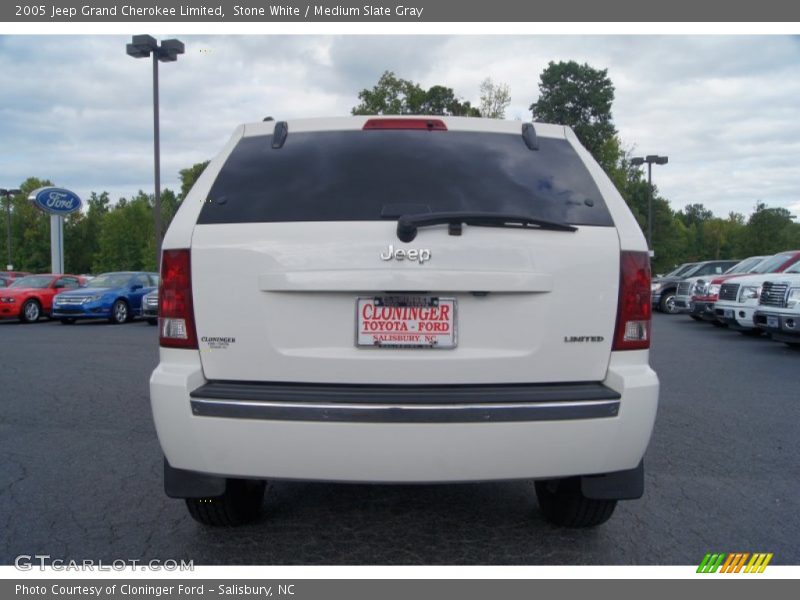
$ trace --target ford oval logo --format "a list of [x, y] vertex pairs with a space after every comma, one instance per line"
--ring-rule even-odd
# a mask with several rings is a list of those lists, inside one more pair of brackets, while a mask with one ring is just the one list
[[82, 202], [78, 196], [73, 192], [62, 188], [47, 187], [35, 190], [29, 195], [29, 200], [33, 202], [36, 207], [50, 214], [65, 215], [76, 211], [80, 209]]

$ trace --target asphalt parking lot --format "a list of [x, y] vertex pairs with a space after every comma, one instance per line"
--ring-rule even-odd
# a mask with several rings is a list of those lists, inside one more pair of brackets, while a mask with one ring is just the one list
[[655, 432], [646, 459], [646, 492], [642, 500], [620, 504], [610, 522], [594, 530], [560, 530], [546, 523], [539, 515], [531, 481], [449, 485], [354, 485], [273, 481], [267, 490], [265, 515], [256, 524], [229, 530], [205, 529], [190, 519], [181, 501], [167, 499], [162, 492], [160, 451], [151, 420], [147, 379], [157, 360], [157, 329], [141, 322], [117, 326], [87, 322], [68, 327], [50, 321], [29, 325], [0, 322], [0, 524], [0, 563], [11, 565], [19, 554], [47, 554], [64, 560], [192, 560], [197, 564], [698, 564], [706, 552], [774, 552], [773, 564], [800, 564], [800, 469], [797, 450], [800, 437], [800, 353], [766, 339], [753, 339], [680, 316], [655, 315], [652, 363], [662, 382], [661, 402]]

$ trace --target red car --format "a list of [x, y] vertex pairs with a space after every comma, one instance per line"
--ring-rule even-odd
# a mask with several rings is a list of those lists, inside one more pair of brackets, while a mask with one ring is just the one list
[[85, 278], [81, 276], [58, 274], [37, 274], [15, 279], [9, 287], [0, 288], [0, 319], [18, 318], [24, 323], [36, 322], [41, 316], [49, 316], [54, 296], [64, 290], [77, 288], [85, 285]]
[[[691, 300], [691, 314], [702, 319], [717, 323], [714, 311], [714, 304], [717, 302], [721, 284], [728, 280], [745, 275], [743, 272], [738, 274], [724, 275], [715, 278], [706, 285], [706, 293], [702, 295], [694, 295]], [[781, 273], [796, 263], [800, 261], [800, 250], [793, 250], [779, 253], [761, 262], [750, 274], [771, 273]]]

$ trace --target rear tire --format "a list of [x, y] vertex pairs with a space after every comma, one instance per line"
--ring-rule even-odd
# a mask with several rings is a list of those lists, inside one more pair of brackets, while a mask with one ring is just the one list
[[237, 479], [227, 479], [225, 492], [221, 496], [208, 498], [189, 498], [185, 501], [189, 512], [193, 519], [204, 525], [219, 527], [229, 527], [242, 525], [253, 521], [261, 514], [264, 493], [266, 485], [264, 481], [260, 481]]
[[38, 321], [41, 316], [41, 306], [37, 300], [33, 299], [29, 299], [22, 306], [20, 314], [20, 319], [22, 323], [32, 323]]
[[130, 318], [130, 310], [126, 301], [118, 298], [114, 303], [111, 310], [111, 314], [109, 317], [109, 321], [113, 324], [121, 324], [127, 322]]
[[580, 492], [580, 478], [568, 478], [568, 479], [536, 481], [535, 488], [541, 512], [547, 520], [556, 525], [571, 528], [583, 528], [594, 527], [606, 522], [612, 516], [618, 500], [602, 500], [587, 498]]
[[158, 324], [158, 319], [156, 318], [148, 318], [147, 321], [148, 324], [154, 326]]

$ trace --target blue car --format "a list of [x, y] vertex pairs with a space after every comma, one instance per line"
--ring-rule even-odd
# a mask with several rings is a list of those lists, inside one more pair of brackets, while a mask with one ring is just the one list
[[151, 272], [113, 272], [99, 275], [90, 281], [83, 287], [56, 295], [53, 301], [51, 316], [65, 324], [72, 324], [78, 319], [95, 318], [106, 318], [113, 324], [120, 324], [131, 320], [141, 312], [142, 296], [158, 287], [158, 274]]

